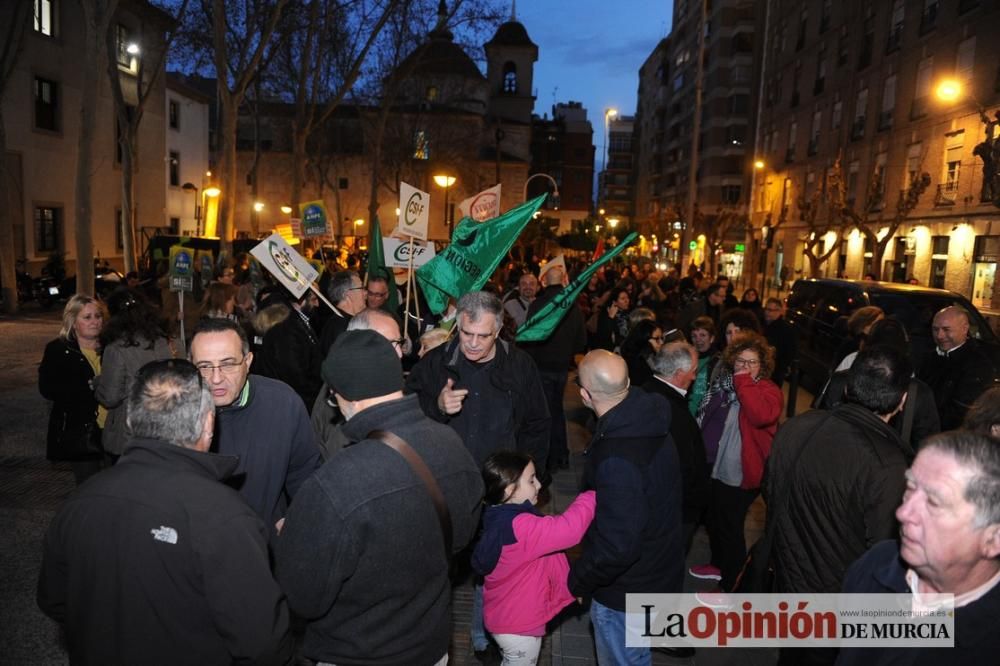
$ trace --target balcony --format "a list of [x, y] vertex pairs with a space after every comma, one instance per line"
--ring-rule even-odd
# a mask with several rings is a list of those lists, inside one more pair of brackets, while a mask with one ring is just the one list
[[934, 203], [935, 206], [953, 206], [956, 202], [958, 191], [958, 181], [949, 181], [937, 185], [937, 188]]
[[919, 32], [920, 36], [925, 34], [935, 27], [938, 11], [938, 2], [933, 2], [935, 3], [926, 6], [923, 11], [920, 22]]
[[850, 136], [851, 140], [858, 140], [863, 138], [865, 131], [866, 117], [862, 115], [855, 118], [851, 126]]
[[879, 114], [878, 121], [878, 131], [885, 131], [891, 129], [893, 122], [893, 116], [894, 110], [890, 109], [890, 110], [883, 111]]

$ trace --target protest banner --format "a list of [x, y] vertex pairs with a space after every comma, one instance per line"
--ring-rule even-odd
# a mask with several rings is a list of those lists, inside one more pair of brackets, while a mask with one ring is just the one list
[[[410, 268], [411, 245], [410, 241], [389, 237], [383, 237], [383, 246], [385, 265], [391, 268]], [[413, 266], [419, 268], [435, 257], [436, 253], [434, 244], [430, 242], [413, 242], [412, 247]]]
[[270, 273], [298, 299], [312, 284], [318, 275], [318, 271], [293, 249], [287, 243], [278, 233], [274, 233], [253, 248], [250, 252], [260, 263]]
[[169, 285], [171, 291], [192, 291], [194, 271], [193, 266], [193, 250], [180, 245], [175, 245], [170, 247], [169, 254]]
[[323, 200], [316, 200], [299, 204], [300, 211], [301, 231], [302, 236], [307, 237], [324, 236], [328, 231], [328, 215]]
[[430, 195], [404, 182], [401, 182], [399, 203], [400, 217], [397, 228], [398, 233], [422, 240], [427, 240], [428, 234]]
[[482, 222], [500, 216], [500, 207], [501, 185], [499, 184], [487, 189], [471, 197], [464, 200], [458, 205], [463, 217], [470, 217], [478, 222]]

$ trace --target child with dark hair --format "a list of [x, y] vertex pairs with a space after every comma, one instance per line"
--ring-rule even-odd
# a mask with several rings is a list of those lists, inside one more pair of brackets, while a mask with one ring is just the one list
[[537, 659], [546, 625], [560, 610], [575, 600], [567, 585], [569, 566], [563, 550], [579, 543], [594, 517], [596, 500], [594, 491], [582, 492], [562, 515], [545, 517], [535, 507], [541, 485], [535, 477], [535, 466], [530, 455], [513, 451], [499, 451], [489, 457], [482, 468], [486, 491], [483, 499], [488, 505], [483, 514], [483, 533], [472, 555], [472, 566], [485, 580], [483, 591], [483, 612], [486, 629], [492, 633], [503, 655], [503, 664], [533, 664]]

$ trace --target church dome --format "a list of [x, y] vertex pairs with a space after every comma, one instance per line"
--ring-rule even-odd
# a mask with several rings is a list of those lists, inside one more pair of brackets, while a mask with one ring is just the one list
[[487, 42], [487, 46], [521, 46], [538, 47], [531, 40], [524, 25], [519, 22], [511, 20], [501, 24], [491, 40]]

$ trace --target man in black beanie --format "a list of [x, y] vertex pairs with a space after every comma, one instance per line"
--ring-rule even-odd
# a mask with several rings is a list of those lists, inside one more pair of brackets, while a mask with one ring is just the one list
[[[318, 663], [371, 663], [425, 666], [446, 662], [451, 631], [449, 560], [470, 542], [477, 526], [483, 489], [480, 471], [455, 431], [424, 416], [415, 395], [404, 396], [401, 363], [392, 343], [374, 330], [359, 330], [342, 333], [333, 345], [321, 371], [347, 421], [342, 428], [352, 443], [333, 457], [300, 488], [275, 547], [277, 578], [288, 596], [289, 606], [308, 621], [303, 652]], [[442, 522], [424, 482], [403, 456], [372, 434], [382, 429], [404, 440], [425, 464], [446, 502], [448, 518]], [[445, 551], [447, 523], [451, 526], [450, 552]]]

